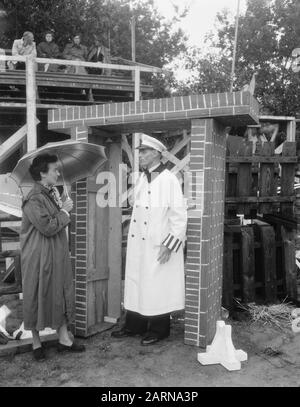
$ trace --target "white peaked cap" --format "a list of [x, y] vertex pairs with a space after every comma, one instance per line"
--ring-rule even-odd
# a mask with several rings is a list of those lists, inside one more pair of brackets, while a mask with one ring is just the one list
[[154, 149], [160, 152], [167, 150], [165, 145], [155, 138], [142, 133], [141, 135], [140, 133], [140, 143], [139, 147], [136, 148], [140, 149], [144, 149], [149, 148]]

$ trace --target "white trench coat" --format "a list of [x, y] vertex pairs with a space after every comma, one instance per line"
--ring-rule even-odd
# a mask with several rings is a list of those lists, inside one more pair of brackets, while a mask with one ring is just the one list
[[[137, 183], [134, 204], [128, 236], [125, 277], [124, 308], [147, 316], [159, 315], [183, 309], [185, 304], [183, 242], [186, 233], [187, 215], [186, 206], [178, 179], [166, 168], [149, 184], [144, 173], [142, 173]], [[173, 251], [168, 262], [162, 265], [157, 260], [162, 243]]]

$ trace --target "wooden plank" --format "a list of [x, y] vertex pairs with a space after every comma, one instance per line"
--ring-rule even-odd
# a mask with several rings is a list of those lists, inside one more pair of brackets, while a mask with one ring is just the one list
[[[0, 357], [17, 354], [28, 352], [32, 351], [32, 338], [27, 339], [15, 340], [11, 340], [5, 345], [1, 345], [0, 348]], [[44, 346], [49, 347], [56, 345], [58, 340], [57, 334], [53, 334], [49, 335], [42, 335], [41, 338], [41, 342], [42, 342]]]
[[[108, 304], [107, 317], [116, 319], [120, 317], [121, 313], [121, 281], [122, 259], [122, 208], [118, 206], [119, 198], [119, 191], [116, 191], [117, 195], [117, 206], [109, 208], [109, 221], [108, 244], [108, 260], [109, 270], [108, 293]], [[116, 181], [116, 185], [119, 185], [119, 165], [122, 161], [121, 150], [121, 145], [118, 143], [111, 143], [109, 150], [109, 170], [115, 177]]]
[[245, 197], [231, 197], [225, 198], [226, 203], [232, 204], [237, 203], [266, 203], [293, 203], [295, 200], [295, 196], [280, 196], [274, 195], [276, 196], [268, 197], [253, 197], [249, 196]]
[[225, 308], [229, 310], [233, 309], [233, 299], [234, 295], [233, 282], [233, 245], [232, 247], [233, 233], [224, 233], [224, 247], [223, 280], [223, 284], [222, 303]]
[[[291, 196], [295, 197], [294, 184], [294, 179], [296, 168], [295, 164], [282, 163], [281, 176], [281, 193], [280, 191], [281, 196]], [[286, 157], [296, 155], [296, 142], [284, 142], [283, 148], [282, 155]], [[282, 214], [286, 216], [293, 216], [293, 204], [282, 203], [280, 206]]]
[[[274, 173], [274, 163], [261, 162], [260, 168], [259, 185], [259, 197], [271, 196], [275, 194]], [[274, 156], [274, 151], [275, 149], [273, 141], [264, 143], [260, 152], [263, 157], [269, 157]], [[268, 213], [272, 212], [272, 206], [266, 203], [262, 203], [259, 207], [259, 213]]]
[[[240, 199], [240, 197], [245, 197], [250, 196], [251, 192], [252, 182], [251, 166], [251, 162], [247, 163], [240, 163], [238, 168], [237, 181], [237, 195]], [[239, 155], [243, 157], [252, 157], [252, 143], [245, 141], [241, 147], [239, 151]], [[249, 213], [248, 207], [247, 205], [239, 204], [238, 207], [238, 213], [245, 214]]]
[[[98, 62], [91, 62], [70, 60], [60, 59], [38, 58], [34, 58], [35, 62], [41, 64], [55, 64], [62, 65], [87, 67], [100, 68], [106, 68], [115, 70], [134, 71], [137, 65], [132, 66], [128, 65], [113, 64]], [[0, 55], [0, 61], [16, 61], [25, 62], [27, 58], [20, 56], [16, 56]], [[162, 69], [157, 67], [147, 66], [138, 66], [141, 72], [150, 72], [154, 73], [162, 72]]]
[[[296, 155], [295, 154], [289, 157], [279, 156], [265, 157], [267, 156], [257, 156], [257, 155], [250, 157], [234, 157], [231, 156], [225, 160], [229, 163], [297, 163], [298, 159]], [[266, 144], [268, 143], [263, 143]]]
[[37, 113], [36, 106], [37, 92], [35, 74], [36, 69], [36, 65], [34, 59], [31, 55], [26, 58], [26, 99], [27, 109], [26, 107], [27, 115], [27, 151], [29, 152], [37, 148], [37, 138], [36, 119]]
[[262, 259], [264, 283], [265, 299], [269, 302], [275, 301], [277, 296], [276, 270], [276, 259], [275, 232], [273, 226], [257, 225], [258, 230], [259, 229], [262, 247]]
[[242, 260], [242, 294], [244, 302], [253, 302], [255, 299], [255, 272], [254, 249], [254, 235], [253, 228], [248, 226], [241, 226]]
[[283, 257], [285, 274], [285, 278], [286, 292], [289, 298], [293, 300], [297, 300], [297, 270], [295, 260], [295, 241], [294, 237], [295, 237], [294, 233], [282, 226], [281, 228], [281, 232], [283, 243]]

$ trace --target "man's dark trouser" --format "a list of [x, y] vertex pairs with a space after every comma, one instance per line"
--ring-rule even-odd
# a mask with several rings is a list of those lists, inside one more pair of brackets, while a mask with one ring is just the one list
[[154, 316], [145, 316], [135, 312], [127, 310], [125, 324], [124, 328], [130, 331], [135, 334], [138, 334], [144, 336], [153, 336], [162, 339], [168, 337], [170, 334], [170, 313]]

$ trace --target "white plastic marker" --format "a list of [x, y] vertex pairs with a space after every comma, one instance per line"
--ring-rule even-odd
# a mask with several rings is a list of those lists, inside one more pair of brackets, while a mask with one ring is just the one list
[[300, 331], [300, 308], [294, 308], [296, 309], [292, 310], [291, 315], [293, 319], [292, 324], [292, 331], [295, 333], [299, 333]]
[[231, 333], [231, 325], [225, 325], [225, 321], [217, 321], [216, 325], [216, 333], [211, 345], [208, 345], [205, 353], [198, 353], [198, 360], [201, 364], [205, 365], [216, 364], [220, 364], [230, 371], [241, 370], [241, 361], [246, 361], [248, 358], [247, 353], [241, 350], [236, 350], [232, 342]]

